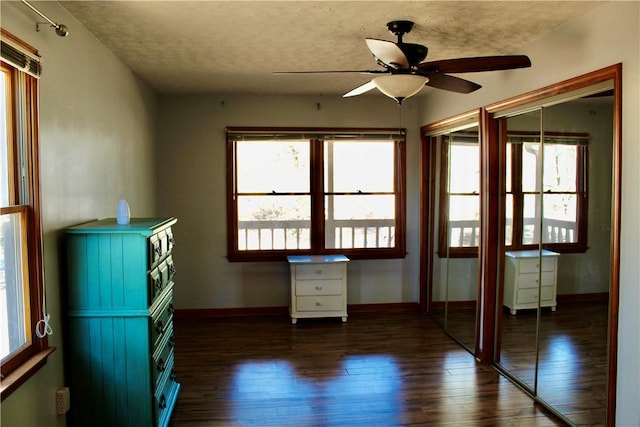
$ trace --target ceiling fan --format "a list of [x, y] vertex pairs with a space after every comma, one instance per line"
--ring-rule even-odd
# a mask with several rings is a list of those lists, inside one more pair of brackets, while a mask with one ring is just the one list
[[386, 95], [396, 100], [398, 104], [419, 92], [425, 85], [436, 88], [466, 94], [482, 88], [479, 84], [460, 78], [448, 74], [504, 70], [531, 67], [531, 60], [525, 55], [513, 55], [472, 57], [440, 60], [424, 62], [429, 49], [423, 45], [403, 42], [403, 36], [411, 31], [414, 25], [413, 21], [401, 20], [387, 22], [387, 29], [398, 37], [396, 42], [370, 38], [366, 38], [366, 44], [376, 60], [384, 69], [378, 70], [301, 71], [291, 73], [358, 73], [376, 75], [370, 81], [346, 93], [344, 97], [356, 96], [377, 88]]

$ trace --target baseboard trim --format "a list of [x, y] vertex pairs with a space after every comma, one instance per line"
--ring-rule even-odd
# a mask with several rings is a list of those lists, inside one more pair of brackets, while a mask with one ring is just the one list
[[593, 293], [573, 294], [569, 294], [557, 295], [556, 299], [558, 303], [588, 302], [608, 302], [609, 298], [609, 292], [602, 292], [600, 293]]
[[[243, 307], [239, 308], [217, 308], [195, 309], [176, 309], [173, 316], [177, 319], [207, 318], [224, 317], [261, 316], [281, 316], [288, 315], [288, 307]], [[419, 305], [416, 301], [412, 303], [393, 303], [371, 304], [349, 304], [346, 311], [353, 313], [374, 312], [393, 312], [404, 311], [419, 312]]]
[[[447, 307], [455, 309], [469, 309], [476, 308], [477, 304], [476, 300], [470, 300], [468, 301], [451, 301], [447, 303]], [[433, 301], [431, 304], [432, 310], [444, 310], [445, 306], [445, 301]]]

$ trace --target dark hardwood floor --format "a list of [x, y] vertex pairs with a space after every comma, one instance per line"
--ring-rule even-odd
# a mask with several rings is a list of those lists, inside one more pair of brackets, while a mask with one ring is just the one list
[[347, 324], [333, 319], [301, 319], [295, 326], [284, 316], [189, 319], [175, 319], [175, 367], [178, 380], [182, 385], [170, 426], [371, 426], [546, 426], [563, 425], [522, 391], [487, 365], [477, 363], [472, 356], [449, 337], [430, 319], [415, 313], [352, 313]]
[[[537, 377], [537, 394], [574, 423], [581, 426], [593, 426], [604, 425], [606, 419], [608, 306], [606, 302], [583, 302], [559, 304], [556, 312], [546, 309], [541, 310], [539, 333], [540, 338], [539, 371]], [[501, 363], [504, 367], [533, 388], [535, 384], [535, 356], [536, 312], [532, 310], [519, 311], [516, 316], [510, 315], [506, 310], [503, 314], [503, 336], [501, 356]]]

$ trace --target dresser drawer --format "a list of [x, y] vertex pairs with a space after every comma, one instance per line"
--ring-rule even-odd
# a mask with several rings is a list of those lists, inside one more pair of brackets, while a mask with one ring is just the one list
[[151, 340], [152, 348], [155, 349], [159, 346], [160, 341], [165, 337], [167, 333], [172, 327], [174, 308], [172, 302], [172, 290], [162, 302], [160, 306], [152, 315]]
[[306, 280], [296, 281], [295, 287], [296, 289], [296, 295], [300, 296], [311, 295], [341, 295], [343, 291], [343, 284], [342, 280], [331, 279], [329, 280]]
[[157, 388], [163, 374], [167, 371], [171, 371], [173, 368], [173, 358], [175, 343], [173, 335], [173, 329], [171, 325], [163, 335], [163, 339], [158, 347], [154, 352], [152, 368], [153, 384]]
[[[537, 273], [540, 262], [540, 258], [528, 258], [524, 259], [520, 259], [518, 263], [518, 273]], [[545, 272], [555, 272], [555, 262], [556, 262], [554, 257], [542, 257], [542, 266], [541, 271]]]
[[297, 308], [298, 311], [338, 311], [343, 310], [344, 300], [342, 295], [329, 295], [327, 296], [300, 296], [296, 298]]
[[[528, 289], [520, 289], [517, 291], [517, 295], [516, 304], [537, 304], [538, 300], [538, 288], [530, 288]], [[554, 287], [549, 286], [545, 286], [540, 288], [541, 294], [541, 301], [549, 301], [554, 299], [554, 295], [555, 291]]]
[[332, 264], [311, 264], [309, 265], [300, 265], [296, 266], [295, 274], [295, 278], [299, 280], [322, 279], [320, 280], [331, 279], [342, 279], [344, 272], [344, 265]]
[[176, 397], [180, 387], [175, 378], [173, 370], [165, 372], [161, 379], [159, 386], [156, 390], [153, 403], [154, 411], [155, 425], [160, 426], [164, 426], [168, 425], [171, 412], [175, 404]]
[[171, 228], [169, 228], [156, 233], [148, 238], [148, 248], [149, 264], [151, 268], [155, 267], [161, 261], [169, 254], [170, 254], [175, 244], [175, 242]]
[[[525, 288], [537, 288], [539, 284], [538, 282], [539, 278], [537, 272], [533, 273], [521, 274], [519, 276], [518, 286], [520, 289]], [[542, 280], [542, 286], [552, 286], [554, 282], [555, 276], [555, 272], [545, 272], [547, 271], [541, 273], [540, 277]]]

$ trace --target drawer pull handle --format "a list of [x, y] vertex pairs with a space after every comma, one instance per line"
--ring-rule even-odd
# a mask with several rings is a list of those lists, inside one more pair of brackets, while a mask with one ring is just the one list
[[317, 290], [322, 290], [323, 289], [322, 286], [318, 285], [314, 288]]
[[315, 273], [318, 274], [322, 274], [322, 269], [319, 269], [315, 270]]
[[176, 370], [172, 370], [170, 374], [170, 379], [175, 382], [177, 377], [175, 371]]
[[162, 254], [162, 250], [160, 246], [161, 245], [155, 245], [154, 248], [154, 252], [158, 255], [156, 256], [160, 256]]
[[167, 406], [166, 399], [164, 395], [165, 394], [163, 394], [160, 399], [158, 405], [160, 409], [165, 409]]
[[167, 308], [167, 312], [170, 314], [174, 314], [175, 310], [173, 305], [171, 302]]
[[159, 279], [154, 279], [155, 288], [159, 291], [161, 291], [163, 287], [163, 284], [161, 280]]
[[166, 365], [163, 359], [161, 358], [160, 358], [157, 365], [157, 369], [159, 372], [163, 372], [166, 368]]
[[173, 348], [175, 347], [175, 340], [174, 336], [171, 336], [168, 342], [168, 345]]
[[155, 328], [158, 333], [162, 333], [164, 331], [163, 328], [163, 324], [161, 320], [158, 320], [156, 323]]
[[319, 306], [323, 305], [319, 302], [316, 302], [315, 305], [319, 307]]

